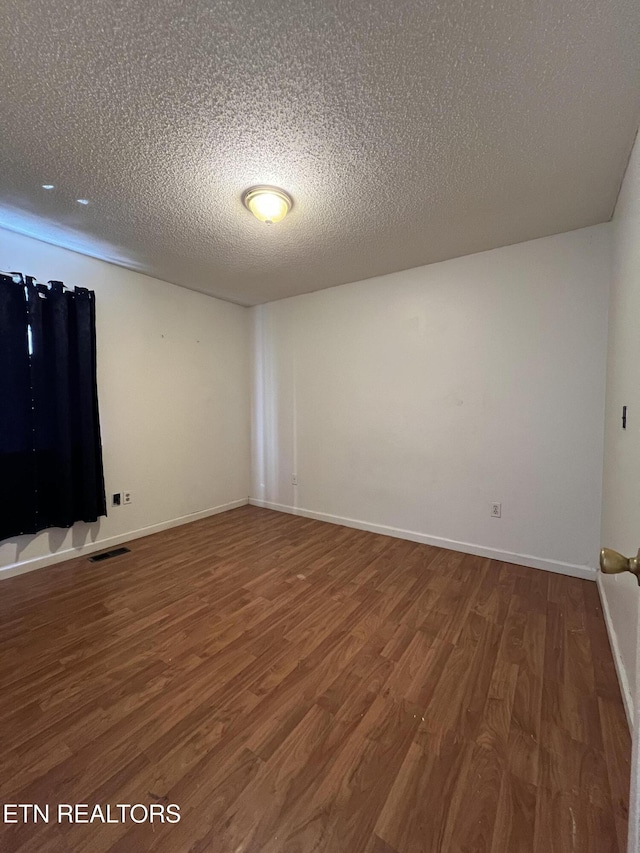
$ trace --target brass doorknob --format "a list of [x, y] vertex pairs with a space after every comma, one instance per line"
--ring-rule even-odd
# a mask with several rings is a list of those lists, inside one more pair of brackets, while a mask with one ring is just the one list
[[628, 558], [617, 552], [611, 549], [603, 548], [600, 553], [600, 568], [603, 573], [612, 574], [616, 574], [628, 571], [635, 575], [640, 585], [640, 548], [636, 557]]

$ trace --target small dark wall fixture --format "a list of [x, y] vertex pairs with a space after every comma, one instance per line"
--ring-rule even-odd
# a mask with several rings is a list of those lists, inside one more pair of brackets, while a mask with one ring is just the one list
[[0, 274], [0, 540], [53, 527], [69, 528], [76, 521], [93, 522], [106, 513], [96, 376], [95, 294], [85, 288], [66, 289], [59, 280], [42, 285], [31, 277], [16, 273]]

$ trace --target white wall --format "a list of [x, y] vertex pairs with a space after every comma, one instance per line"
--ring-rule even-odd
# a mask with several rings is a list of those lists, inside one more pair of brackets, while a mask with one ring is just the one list
[[[609, 344], [608, 351], [602, 544], [628, 555], [635, 555], [640, 545], [640, 195], [640, 142], [636, 140], [613, 218], [613, 254], [611, 295], [609, 313]], [[637, 582], [631, 575], [612, 576], [600, 575], [598, 579], [607, 622], [628, 714], [633, 723], [634, 733], [629, 829], [629, 852], [640, 851], [640, 687], [638, 646], [639, 592]], [[622, 405], [628, 406], [627, 430], [621, 430]]]
[[[607, 382], [602, 544], [628, 555], [635, 555], [640, 545], [640, 144], [636, 142], [613, 218], [613, 269], [609, 315], [609, 338]], [[609, 618], [609, 625], [621, 670], [621, 678], [628, 703], [636, 692], [636, 660], [638, 597], [637, 582], [629, 575], [600, 578], [601, 590]], [[621, 428], [622, 405], [627, 405], [628, 417], [627, 430]]]
[[99, 397], [107, 494], [128, 489], [133, 493], [132, 505], [108, 509], [108, 516], [91, 525], [77, 523], [70, 531], [54, 529], [32, 536], [17, 537], [0, 544], [0, 577], [40, 564], [42, 558], [75, 556], [72, 549], [124, 540], [141, 530], [154, 529], [239, 501], [245, 503], [249, 494], [250, 422], [249, 313], [246, 309], [20, 235], [0, 229], [0, 269], [25, 271], [43, 281], [59, 279], [69, 286], [85, 286], [96, 291]]
[[[0, 267], [93, 288], [97, 294], [99, 389], [107, 492], [132, 490], [133, 505], [109, 510], [109, 517], [93, 525], [76, 524], [71, 531], [52, 530], [0, 543], [0, 571], [4, 576], [54, 557], [67, 558], [78, 548], [108, 544], [245, 500], [249, 490], [249, 320], [254, 324], [254, 479], [251, 493], [257, 502], [528, 564], [589, 574], [596, 564], [599, 536], [606, 315], [610, 226], [603, 225], [273, 303], [248, 310], [13, 233], [0, 230]], [[489, 503], [503, 502], [502, 519], [489, 518]]]
[[[610, 227], [606, 224], [272, 303], [253, 309], [256, 366], [253, 445], [254, 463], [252, 499], [259, 503], [514, 561], [593, 577], [600, 543], [600, 526]], [[502, 519], [490, 518], [490, 502], [502, 502]], [[291, 485], [291, 473], [297, 473], [298, 486]]]

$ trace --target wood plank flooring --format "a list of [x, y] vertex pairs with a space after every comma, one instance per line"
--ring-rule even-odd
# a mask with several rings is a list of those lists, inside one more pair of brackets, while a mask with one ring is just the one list
[[[620, 853], [625, 850], [630, 741], [595, 584], [252, 507], [243, 508], [132, 542], [130, 554], [92, 565], [85, 557], [0, 583], [0, 803], [50, 804], [51, 822], [0, 824], [1, 851], [142, 851], [244, 853]], [[179, 804], [180, 823], [59, 824], [54, 813], [58, 804]]]

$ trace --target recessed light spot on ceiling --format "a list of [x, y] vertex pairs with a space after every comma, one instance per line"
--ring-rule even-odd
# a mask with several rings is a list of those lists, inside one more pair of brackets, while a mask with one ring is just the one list
[[88, 199], [80, 198], [76, 201], [80, 204], [85, 206], [89, 204], [89, 200]]
[[242, 201], [249, 211], [260, 221], [268, 225], [279, 222], [286, 216], [293, 206], [293, 199], [288, 193], [278, 187], [263, 185], [250, 187], [243, 194]]
[[41, 185], [44, 190], [53, 190], [55, 187], [55, 185], [51, 184], [44, 184], [42, 185]]

